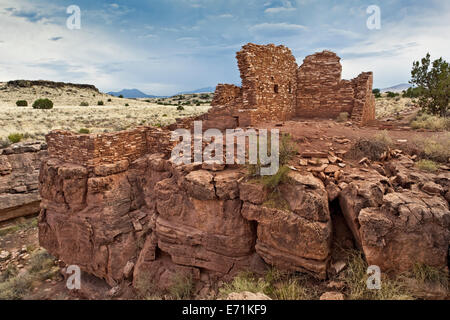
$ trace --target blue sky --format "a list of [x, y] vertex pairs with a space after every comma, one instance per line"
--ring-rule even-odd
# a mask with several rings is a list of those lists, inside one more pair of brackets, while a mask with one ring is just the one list
[[[374, 71], [375, 87], [386, 87], [408, 81], [413, 60], [418, 60], [429, 51], [433, 58], [443, 57], [450, 61], [450, 0], [417, 1], [413, 0], [356, 1], [306, 0], [150, 0], [104, 1], [72, 0], [68, 1], [22, 0], [0, 0], [0, 81], [15, 79], [41, 79], [94, 84], [103, 91], [114, 91], [126, 88], [138, 88], [150, 94], [164, 95], [224, 83], [240, 83], [235, 54], [247, 42], [262, 44], [273, 43], [289, 46], [300, 65], [306, 55], [325, 49], [335, 51], [342, 59], [344, 79], [353, 78], [363, 71]], [[66, 8], [70, 5], [78, 5], [81, 9], [81, 30], [69, 30], [66, 26], [67, 15]], [[365, 24], [369, 16], [366, 11], [368, 5], [378, 5], [381, 10], [381, 30], [369, 30]]]

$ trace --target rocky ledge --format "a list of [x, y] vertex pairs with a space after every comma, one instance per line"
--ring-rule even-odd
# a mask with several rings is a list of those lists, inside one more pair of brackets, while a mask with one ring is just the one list
[[450, 214], [448, 201], [450, 173], [436, 175], [417, 172], [406, 157], [384, 164], [382, 168], [348, 169], [332, 183], [328, 177], [321, 179], [308, 172], [291, 171], [280, 186], [275, 202], [262, 183], [248, 179], [244, 168], [227, 168], [197, 164], [176, 166], [160, 154], [150, 154], [131, 162], [124, 160], [115, 163], [87, 167], [63, 162], [55, 158], [47, 158], [42, 163], [39, 179], [42, 201], [39, 222], [39, 236], [41, 245], [68, 265], [77, 265], [87, 272], [103, 279], [113, 286], [127, 280], [137, 283], [143, 279], [150, 281], [160, 289], [167, 289], [178, 274], [187, 275], [198, 281], [197, 290], [208, 290], [216, 285], [219, 279], [228, 279], [241, 270], [264, 271], [269, 265], [284, 270], [306, 272], [324, 280], [329, 276], [335, 233], [330, 207], [337, 203], [353, 235], [355, 244], [363, 250], [369, 264], [378, 265], [383, 272], [401, 273], [419, 263], [447, 270], [450, 235]]
[[46, 144], [42, 143], [21, 143], [0, 150], [0, 222], [14, 218], [39, 213], [40, 209], [40, 197], [38, 189], [38, 179], [40, 164], [42, 159], [47, 156]]

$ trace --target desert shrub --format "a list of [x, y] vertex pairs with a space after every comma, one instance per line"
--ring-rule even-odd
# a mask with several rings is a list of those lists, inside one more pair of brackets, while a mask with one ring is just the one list
[[272, 295], [275, 299], [280, 300], [311, 300], [311, 295], [310, 291], [306, 287], [299, 283], [299, 280], [295, 279], [289, 279], [284, 281], [277, 285]]
[[386, 91], [386, 96], [389, 98], [394, 98], [400, 95], [399, 93], [396, 93], [389, 91], [387, 93]]
[[28, 106], [28, 102], [25, 100], [19, 100], [16, 102], [16, 106], [21, 107], [26, 107]]
[[241, 272], [235, 277], [231, 283], [226, 283], [219, 291], [220, 295], [225, 297], [231, 293], [235, 292], [238, 293], [242, 292], [261, 293], [265, 293], [269, 288], [271, 284], [261, 278], [257, 278], [253, 273], [247, 272]]
[[108, 102], [112, 102], [112, 99], [110, 98], [106, 101]]
[[90, 132], [90, 130], [86, 128], [81, 128], [79, 131], [80, 134], [89, 134]]
[[438, 164], [435, 162], [431, 160], [421, 159], [423, 160], [418, 161], [416, 165], [420, 170], [431, 172], [434, 172], [438, 170]]
[[45, 250], [37, 250], [31, 255], [30, 260], [30, 273], [35, 274], [40, 274], [41, 278], [47, 278], [47, 276], [49, 272], [54, 266], [54, 258]]
[[280, 192], [276, 191], [274, 191], [269, 194], [263, 204], [263, 206], [270, 208], [278, 209], [287, 211], [291, 209], [288, 202], [283, 198]]
[[447, 272], [444, 270], [423, 264], [417, 263], [413, 269], [413, 274], [415, 279], [422, 283], [436, 283], [442, 286], [448, 290], [449, 284], [449, 278]]
[[344, 112], [340, 113], [336, 120], [338, 122], [344, 122], [348, 121], [349, 116], [348, 112]]
[[297, 149], [296, 145], [292, 140], [292, 138], [290, 134], [282, 134], [280, 142], [279, 151], [279, 161], [281, 165], [289, 164], [288, 163], [297, 153]]
[[89, 106], [89, 103], [87, 102], [82, 102], [81, 101], [80, 106], [85, 107]]
[[194, 287], [194, 282], [193, 284], [192, 276], [190, 275], [179, 274], [177, 273], [172, 280], [173, 281], [171, 287], [170, 285], [169, 291], [172, 297], [178, 300], [187, 299], [189, 299], [192, 295]]
[[386, 141], [383, 141], [383, 139], [370, 139], [362, 138], [357, 140], [346, 154], [347, 158], [359, 160], [366, 157], [372, 160], [379, 160], [381, 156], [384, 152], [388, 150], [389, 146]]
[[403, 93], [403, 97], [408, 98], [418, 98], [421, 94], [421, 90], [423, 89], [416, 87], [418, 88], [411, 87], [404, 91]]
[[29, 293], [32, 286], [33, 279], [30, 275], [27, 274], [11, 278], [4, 282], [0, 284], [0, 300], [19, 300]]
[[1, 273], [0, 274], [0, 283], [2, 283], [17, 276], [18, 272], [16, 268], [13, 264], [10, 263], [6, 269]]
[[373, 89], [373, 91], [372, 91], [375, 97], [376, 98], [380, 98], [382, 97], [381, 92], [381, 90], [379, 89]]
[[404, 284], [394, 279], [390, 279], [386, 277], [382, 278], [381, 286], [381, 290], [371, 290], [367, 288], [367, 281], [369, 276], [367, 273], [368, 266], [361, 252], [353, 250], [354, 251], [349, 251], [347, 264], [347, 268], [343, 271], [344, 281], [348, 289], [348, 298], [352, 300], [411, 300], [413, 298], [406, 288]]
[[425, 159], [446, 163], [450, 157], [450, 133], [447, 132], [444, 136], [438, 139], [440, 137], [430, 138], [416, 138], [413, 142], [413, 149], [412, 153], [417, 154], [420, 158]]
[[178, 111], [182, 111], [186, 109], [182, 106], [178, 106], [177, 109]]
[[119, 98], [124, 98], [124, 96], [123, 95], [119, 95]]
[[197, 104], [196, 102], [196, 106], [200, 106], [201, 105], [199, 101]]
[[415, 119], [411, 122], [411, 127], [414, 129], [426, 129], [434, 131], [439, 131], [450, 130], [450, 118], [446, 118], [425, 113], [420, 113], [422, 114], [417, 115]]
[[157, 291], [157, 287], [150, 273], [141, 272], [134, 281], [134, 285], [133, 285], [136, 291], [138, 298], [142, 299], [151, 300], [156, 300], [158, 296]]
[[97, 104], [99, 106], [103, 106], [104, 104], [104, 102], [102, 101], [98, 101]]
[[9, 139], [2, 139], [4, 138], [0, 139], [0, 148], [8, 148], [6, 147], [10, 146], [11, 142]]
[[429, 113], [443, 117], [446, 117], [449, 110], [450, 100], [449, 88], [450, 80], [450, 64], [441, 58], [431, 62], [430, 55], [428, 52], [427, 55], [420, 61], [414, 61], [411, 73], [412, 78], [410, 82], [420, 89], [419, 94], [419, 104], [423, 110]]
[[394, 143], [387, 130], [383, 130], [375, 135], [373, 138], [374, 140], [383, 144], [387, 147], [389, 147], [393, 146]]
[[24, 135], [20, 133], [13, 133], [9, 135], [8, 138], [11, 143], [17, 143], [21, 141], [24, 137]]
[[35, 109], [52, 109], [53, 107], [53, 103], [51, 100], [47, 99], [39, 99], [34, 102], [32, 107]]
[[280, 167], [276, 174], [269, 176], [263, 176], [261, 177], [261, 181], [268, 189], [273, 191], [277, 188], [280, 183], [287, 181], [287, 175], [290, 171], [289, 167], [285, 166], [281, 166], [283, 167]]

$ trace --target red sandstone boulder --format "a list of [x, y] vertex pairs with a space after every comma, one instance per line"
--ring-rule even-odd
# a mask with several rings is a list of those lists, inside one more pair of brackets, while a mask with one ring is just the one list
[[[368, 264], [379, 266], [383, 272], [396, 272], [411, 271], [416, 264], [423, 264], [439, 268], [446, 268], [450, 236], [450, 213], [448, 204], [442, 196], [442, 187], [431, 182], [432, 176], [413, 171], [402, 166], [398, 166], [394, 171], [391, 164], [390, 174], [394, 174], [395, 181], [398, 192], [394, 192], [385, 178], [374, 172], [369, 172], [359, 180], [352, 180], [341, 193], [340, 198], [341, 209], [348, 225], [352, 231], [359, 247], [364, 251]], [[441, 178], [438, 182], [445, 183], [445, 178]], [[419, 186], [428, 193], [421, 192]], [[398, 179], [399, 174], [406, 178]], [[404, 190], [405, 186], [412, 190]]]
[[382, 271], [392, 271], [399, 272], [412, 270], [417, 263], [439, 268], [446, 268], [450, 239], [450, 212], [447, 204], [442, 198], [426, 196], [422, 193], [404, 192], [402, 193], [390, 193], [384, 197], [382, 206], [378, 208], [364, 208], [359, 214], [358, 219], [360, 226], [361, 242], [368, 264], [379, 266]]
[[331, 235], [332, 231], [326, 190], [321, 181], [311, 175], [302, 175], [296, 172], [290, 172], [288, 182], [280, 186], [281, 195], [290, 208], [269, 208], [264, 205], [256, 205], [246, 201], [242, 209], [242, 214], [246, 219], [256, 221], [258, 225], [256, 248], [257, 253], [269, 264], [285, 270], [300, 271], [307, 271], [322, 279], [326, 278], [326, 272], [330, 254]]
[[[187, 193], [180, 189], [173, 178], [161, 181], [156, 185], [157, 201], [157, 210], [159, 214], [156, 223], [156, 232], [158, 240], [158, 247], [171, 255], [173, 261], [178, 264], [201, 267], [206, 269], [227, 274], [238, 261], [247, 259], [251, 255], [255, 240], [255, 235], [252, 225], [242, 217], [240, 212], [241, 204], [239, 200], [205, 200], [203, 193]], [[213, 184], [208, 172], [202, 170], [189, 173], [191, 181], [195, 181], [195, 187], [200, 186], [199, 181], [203, 181], [208, 187]], [[223, 186], [225, 190], [233, 190], [234, 180], [230, 180], [228, 186]], [[191, 196], [197, 194], [200, 199]]]

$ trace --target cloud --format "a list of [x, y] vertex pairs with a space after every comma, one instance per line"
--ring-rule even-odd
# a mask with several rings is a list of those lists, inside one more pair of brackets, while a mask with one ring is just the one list
[[297, 24], [281, 23], [263, 23], [261, 24], [254, 25], [249, 28], [249, 32], [257, 36], [275, 37], [282, 36], [290, 36], [297, 35], [301, 32], [309, 29], [305, 26]]
[[265, 9], [265, 11], [263, 12], [270, 14], [276, 14], [278, 13], [295, 11], [298, 10], [294, 7], [292, 5], [290, 1], [283, 1], [283, 5], [279, 7], [272, 7]]

